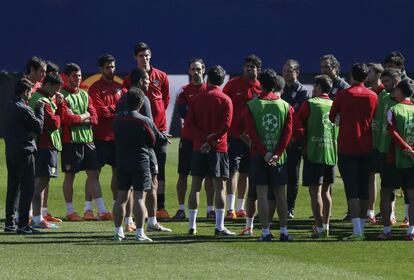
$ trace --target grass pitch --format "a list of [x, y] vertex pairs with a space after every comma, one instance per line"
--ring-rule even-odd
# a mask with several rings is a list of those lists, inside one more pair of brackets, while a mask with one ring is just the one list
[[[405, 230], [394, 228], [393, 233], [395, 240], [386, 242], [376, 241], [375, 236], [382, 231], [381, 226], [368, 226], [366, 230], [367, 241], [361, 242], [344, 242], [339, 240], [351, 232], [351, 224], [340, 221], [346, 210], [346, 206], [342, 182], [339, 177], [333, 189], [333, 218], [331, 226], [331, 237], [325, 240], [317, 241], [308, 238], [313, 221], [308, 218], [311, 214], [307, 188], [300, 187], [294, 220], [288, 222], [289, 232], [294, 235], [294, 241], [290, 243], [260, 243], [256, 240], [261, 231], [257, 223], [255, 230], [255, 237], [214, 238], [214, 222], [203, 219], [206, 211], [203, 193], [199, 212], [198, 235], [194, 237], [186, 235], [188, 222], [161, 221], [173, 230], [173, 234], [147, 234], [156, 241], [152, 244], [137, 244], [133, 239], [133, 233], [126, 242], [115, 242], [111, 240], [113, 233], [113, 222], [81, 222], [77, 223], [63, 222], [57, 230], [47, 230], [38, 235], [26, 236], [3, 233], [7, 170], [5, 164], [4, 143], [1, 139], [0, 145], [0, 196], [0, 279], [129, 279], [133, 278], [148, 279], [351, 279], [411, 279], [414, 274], [414, 243], [403, 241]], [[166, 204], [170, 214], [174, 214], [178, 206], [175, 193], [178, 139], [174, 140], [168, 151], [166, 178]], [[51, 181], [48, 210], [56, 216], [63, 217], [65, 213], [62, 186], [63, 177], [61, 173], [59, 178]], [[74, 203], [77, 213], [83, 213], [85, 174], [79, 174], [75, 180]], [[112, 202], [109, 184], [111, 173], [110, 168], [105, 167], [100, 177], [107, 208]], [[227, 227], [237, 232], [241, 231], [244, 225], [244, 219], [239, 219], [234, 222], [225, 223]], [[398, 196], [397, 207], [397, 217], [402, 218], [403, 199]], [[277, 227], [273, 233], [279, 234]]]

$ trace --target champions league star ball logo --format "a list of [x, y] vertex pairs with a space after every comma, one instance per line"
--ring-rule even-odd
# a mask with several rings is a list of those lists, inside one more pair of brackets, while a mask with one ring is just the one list
[[414, 143], [414, 120], [410, 118], [405, 122], [405, 126], [406, 140], [409, 145], [413, 145]]
[[267, 114], [263, 116], [262, 121], [263, 126], [266, 131], [271, 132], [275, 131], [278, 127], [278, 121], [276, 116], [271, 114]]
[[334, 124], [330, 121], [329, 116], [329, 112], [325, 113], [322, 117], [322, 123], [325, 129], [331, 129]]

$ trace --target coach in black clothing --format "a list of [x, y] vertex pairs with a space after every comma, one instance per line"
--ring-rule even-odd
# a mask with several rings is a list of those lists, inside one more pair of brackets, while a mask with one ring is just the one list
[[[298, 61], [290, 59], [286, 61], [283, 67], [283, 76], [286, 83], [281, 97], [293, 107], [295, 111], [298, 111], [301, 105], [306, 99], [310, 98], [307, 88], [298, 81], [300, 66]], [[302, 142], [292, 140], [287, 150], [287, 167], [288, 171], [287, 194], [288, 218], [294, 218], [294, 212], [295, 203], [298, 191], [299, 169], [303, 146]]]
[[17, 232], [22, 233], [33, 233], [32, 228], [28, 225], [30, 204], [33, 196], [34, 186], [34, 174], [35, 170], [34, 159], [34, 154], [37, 150], [35, 141], [35, 137], [41, 133], [43, 126], [44, 114], [42, 101], [37, 103], [34, 112], [26, 103], [30, 99], [33, 84], [28, 79], [22, 79], [17, 82], [15, 88], [15, 96], [8, 104], [6, 110], [7, 119], [5, 129], [6, 161], [8, 173], [7, 184], [5, 232], [11, 232], [16, 230], [14, 212], [14, 206], [18, 191], [20, 192], [19, 201], [19, 218]]

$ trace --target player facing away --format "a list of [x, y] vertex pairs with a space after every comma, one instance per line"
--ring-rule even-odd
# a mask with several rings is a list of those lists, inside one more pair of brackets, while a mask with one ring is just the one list
[[91, 99], [87, 92], [79, 88], [82, 75], [80, 67], [77, 64], [71, 63], [65, 66], [65, 74], [68, 78], [68, 82], [61, 90], [67, 104], [68, 110], [63, 114], [62, 151], [62, 168], [65, 175], [63, 183], [63, 192], [67, 210], [66, 217], [67, 221], [80, 221], [83, 219], [74, 211], [73, 200], [73, 186], [76, 173], [84, 170], [87, 176], [85, 188], [85, 196], [90, 193], [98, 209], [98, 220], [112, 220], [112, 215], [106, 208], [103, 199], [98, 179], [99, 171], [99, 167], [96, 149], [93, 140], [92, 125], [97, 123], [97, 115]]
[[330, 189], [335, 180], [335, 166], [337, 162], [337, 145], [338, 129], [335, 124], [331, 123], [329, 119], [329, 112], [332, 105], [332, 100], [328, 97], [332, 86], [332, 80], [326, 75], [315, 76], [313, 88], [313, 97], [304, 102], [296, 116], [295, 121], [295, 138], [304, 138], [304, 150], [303, 185], [309, 187], [309, 192], [311, 200], [311, 207], [316, 226], [316, 231], [310, 235], [313, 238], [329, 237], [329, 221], [331, 213], [332, 202]]
[[210, 176], [215, 190], [215, 200], [216, 216], [215, 235], [222, 236], [230, 236], [236, 234], [224, 227], [225, 195], [225, 182], [229, 177], [229, 164], [227, 152], [228, 148], [227, 141], [227, 134], [231, 124], [233, 113], [233, 108], [231, 100], [228, 96], [224, 94], [220, 88], [224, 80], [225, 74], [225, 70], [219, 65], [211, 68], [208, 72], [208, 77], [207, 81], [208, 85], [206, 92], [199, 95], [191, 104], [186, 121], [192, 134], [193, 145], [192, 162], [191, 166], [192, 182], [188, 203], [189, 211], [189, 229], [188, 234], [193, 235], [197, 233], [196, 223], [199, 201], [199, 197], [203, 179]]
[[67, 109], [63, 95], [58, 92], [63, 82], [58, 74], [51, 73], [46, 75], [41, 87], [33, 94], [28, 104], [34, 109], [39, 100], [44, 103], [44, 124], [42, 132], [37, 139], [37, 146], [38, 150], [35, 156], [35, 185], [33, 199], [33, 227], [46, 229], [51, 228], [56, 228], [57, 226], [48, 222], [48, 220], [44, 219], [41, 210], [43, 203], [42, 193], [49, 185], [50, 178], [58, 178], [58, 154], [62, 149], [62, 145], [59, 130], [61, 126], [61, 120], [62, 112]]
[[[246, 213], [244, 205], [245, 199], [245, 195], [248, 185], [248, 176], [250, 156], [249, 149], [244, 137], [240, 137], [240, 127], [243, 120], [239, 116], [246, 110], [247, 102], [256, 97], [260, 94], [260, 83], [257, 78], [261, 68], [262, 62], [260, 58], [253, 54], [245, 57], [243, 68], [243, 75], [230, 79], [222, 90], [230, 97], [232, 101], [235, 119], [233, 118], [229, 133], [228, 146], [229, 144], [229, 159], [230, 177], [227, 183], [227, 206], [228, 210], [226, 216], [226, 220], [231, 220], [237, 217], [245, 217]], [[238, 199], [237, 209], [235, 208], [236, 190]]]
[[[177, 195], [179, 208], [173, 218], [173, 219], [178, 220], [185, 219], [185, 197], [187, 189], [187, 179], [191, 169], [191, 160], [193, 148], [193, 144], [191, 137], [192, 132], [190, 131], [186, 122], [187, 113], [191, 103], [197, 96], [205, 92], [207, 85], [204, 81], [205, 67], [204, 61], [200, 58], [194, 58], [189, 61], [189, 67], [188, 71], [191, 81], [190, 83], [182, 87], [177, 100], [178, 109], [180, 116], [183, 120], [183, 125], [181, 131], [178, 158], [178, 168]], [[211, 179], [207, 177], [204, 182], [207, 200], [207, 218], [214, 218], [215, 214], [213, 205], [214, 199], [214, 189], [211, 182]]]
[[125, 207], [132, 187], [134, 193], [135, 205], [134, 209], [136, 221], [136, 233], [135, 240], [141, 242], [152, 242], [152, 239], [145, 235], [144, 231], [145, 211], [146, 211], [145, 202], [146, 193], [151, 190], [150, 147], [154, 147], [157, 141], [168, 143], [165, 135], [159, 132], [152, 121], [138, 112], [143, 103], [144, 97], [143, 91], [133, 86], [127, 93], [127, 104], [126, 109], [116, 115], [114, 123], [114, 132], [116, 144], [116, 153], [118, 178], [118, 184], [117, 199], [114, 205], [115, 240], [121, 240], [125, 239], [122, 224], [125, 214]]
[[248, 103], [248, 109], [246, 112], [246, 132], [252, 141], [251, 146], [251, 165], [249, 175], [251, 186], [253, 183], [256, 187], [260, 220], [262, 225], [262, 234], [258, 241], [272, 241], [272, 235], [269, 228], [269, 224], [271, 220], [268, 200], [269, 190], [275, 195], [277, 211], [280, 221], [280, 241], [284, 242], [292, 240], [292, 236], [288, 234], [287, 223], [287, 210], [286, 191], [287, 175], [286, 164], [287, 160], [286, 149], [292, 135], [293, 118], [293, 108], [279, 96], [272, 91], [281, 92], [285, 84], [284, 80], [281, 76], [277, 76], [274, 70], [270, 69], [266, 69], [260, 73], [258, 77], [262, 90], [258, 98], [254, 99]]
[[[397, 104], [391, 107], [388, 112], [388, 129], [395, 147], [394, 154], [392, 158], [395, 163], [395, 171], [392, 178], [394, 188], [401, 186], [406, 189], [409, 205], [409, 224], [406, 239], [410, 241], [414, 241], [414, 150], [414, 105], [410, 98], [414, 95], [414, 83], [411, 79], [407, 78], [401, 81], [396, 87], [394, 91], [394, 96]], [[384, 234], [379, 238], [386, 239], [391, 239], [391, 231], [390, 226], [387, 229], [384, 222]], [[391, 209], [391, 203], [386, 203], [382, 209], [388, 216]], [[389, 193], [393, 188], [384, 193], [386, 199]]]
[[353, 228], [353, 234], [343, 239], [345, 240], [365, 240], [364, 232], [369, 195], [369, 169], [370, 155], [372, 152], [372, 132], [371, 125], [377, 105], [377, 94], [365, 87], [364, 84], [368, 74], [368, 68], [366, 64], [361, 63], [357, 63], [352, 66], [351, 75], [351, 87], [345, 90], [339, 91], [336, 95], [329, 114], [329, 118], [334, 124], [339, 118], [338, 155], [338, 167], [344, 183], [345, 191], [352, 220]]

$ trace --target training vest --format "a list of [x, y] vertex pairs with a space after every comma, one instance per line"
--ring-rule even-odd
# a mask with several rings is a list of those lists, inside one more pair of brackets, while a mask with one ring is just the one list
[[[414, 142], [414, 105], [410, 105], [399, 103], [390, 108], [395, 119], [396, 128], [401, 137], [406, 141], [408, 145], [413, 146]], [[414, 163], [411, 159], [404, 155], [402, 150], [398, 146], [395, 150], [395, 156], [396, 164], [397, 168], [409, 168], [414, 167]]]
[[[77, 93], [71, 93], [65, 89], [61, 89], [60, 92], [64, 95], [69, 109], [76, 115], [80, 115], [86, 113], [88, 108], [88, 95], [86, 91], [79, 89]], [[75, 125], [71, 126], [71, 138], [73, 143], [88, 143], [93, 142], [93, 134], [92, 129], [90, 125], [82, 124], [78, 124], [80, 125]]]
[[[247, 103], [250, 111], [252, 113], [256, 128], [257, 133], [261, 141], [267, 149], [267, 151], [273, 153], [280, 139], [289, 110], [289, 104], [281, 99], [273, 100], [266, 100], [255, 98]], [[287, 158], [285, 150], [283, 152], [276, 164], [281, 165], [285, 163]]]
[[[32, 96], [29, 102], [29, 106], [34, 109], [38, 100], [40, 100], [47, 104], [51, 107], [53, 113], [55, 114], [57, 107], [56, 105], [50, 97], [46, 97], [40, 93], [39, 92], [35, 92]], [[62, 144], [59, 129], [55, 129], [57, 130], [48, 130], [47, 132], [51, 141], [52, 144], [57, 151], [61, 151], [62, 149]]]
[[309, 118], [307, 119], [306, 136], [306, 153], [307, 159], [311, 162], [329, 165], [336, 165], [338, 149], [337, 150], [338, 127], [329, 120], [329, 114], [333, 101], [329, 99], [315, 97], [308, 100], [309, 108]]
[[387, 123], [387, 116], [389, 108], [395, 105], [396, 103], [391, 97], [389, 93], [385, 90], [382, 90], [378, 96], [378, 103], [376, 111], [371, 125], [372, 129], [373, 149], [377, 150], [381, 153], [388, 153], [390, 144], [391, 142], [391, 138], [388, 132]]

